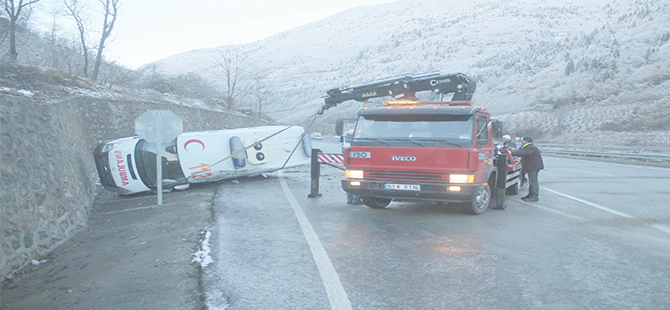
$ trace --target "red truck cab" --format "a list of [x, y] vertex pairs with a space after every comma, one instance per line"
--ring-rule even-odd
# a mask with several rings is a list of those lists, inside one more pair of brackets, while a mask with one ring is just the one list
[[494, 174], [495, 147], [490, 128], [490, 117], [486, 109], [473, 107], [470, 102], [414, 102], [410, 105], [391, 102], [384, 106], [362, 109], [357, 113], [358, 117], [351, 146], [344, 150], [344, 164], [347, 170], [346, 177], [342, 182], [343, 189], [349, 193], [361, 196], [365, 204], [373, 208], [383, 208], [392, 200], [423, 200], [445, 202], [466, 202], [473, 213], [477, 214], [486, 210], [490, 203], [492, 194], [489, 180]]

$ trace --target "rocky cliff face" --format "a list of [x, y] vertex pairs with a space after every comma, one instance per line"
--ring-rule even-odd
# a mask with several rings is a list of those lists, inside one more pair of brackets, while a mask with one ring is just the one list
[[0, 93], [0, 174], [3, 184], [0, 190], [0, 276], [9, 276], [19, 268], [47, 254], [87, 225], [87, 219], [95, 193], [101, 189], [96, 183], [97, 175], [92, 154], [93, 148], [101, 141], [134, 135], [134, 120], [148, 110], [170, 110], [184, 120], [184, 131], [193, 131], [263, 125], [260, 121], [239, 115], [177, 105], [169, 103], [155, 103], [129, 100], [111, 100], [82, 97], [72, 97], [44, 100], [32, 98], [18, 91], [11, 91], [6, 94]]

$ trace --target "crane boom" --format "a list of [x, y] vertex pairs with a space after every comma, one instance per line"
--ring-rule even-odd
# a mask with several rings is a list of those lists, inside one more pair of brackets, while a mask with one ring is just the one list
[[322, 111], [348, 100], [353, 100], [362, 102], [372, 98], [389, 96], [395, 99], [412, 100], [416, 100], [416, 92], [429, 91], [441, 95], [450, 93], [454, 93], [452, 101], [470, 101], [476, 88], [476, 83], [466, 75], [462, 73], [441, 74], [438, 72], [425, 74], [415, 75], [406, 75], [379, 80], [357, 85], [337, 88], [327, 91]]

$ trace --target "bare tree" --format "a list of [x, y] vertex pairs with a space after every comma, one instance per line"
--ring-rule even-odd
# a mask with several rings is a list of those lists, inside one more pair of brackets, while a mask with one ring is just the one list
[[32, 0], [24, 2], [24, 0], [19, 0], [17, 4], [15, 0], [2, 0], [0, 4], [8, 16], [10, 24], [9, 35], [10, 42], [9, 53], [10, 60], [16, 64], [18, 56], [16, 49], [16, 29], [18, 20], [21, 16], [21, 12], [24, 8], [40, 1], [41, 0]]
[[569, 117], [569, 113], [572, 109], [570, 106], [564, 105], [554, 110], [553, 113], [556, 120], [557, 133], [563, 133], [569, 126], [568, 121]]
[[257, 71], [256, 71], [253, 76], [254, 83], [253, 88], [253, 95], [256, 100], [257, 108], [257, 116], [260, 120], [262, 117], [262, 107], [265, 101], [271, 92], [271, 88], [266, 76]]
[[97, 0], [102, 5], [104, 18], [100, 41], [99, 42], [92, 78], [93, 80], [97, 80], [97, 79], [102, 61], [103, 50], [104, 50], [106, 40], [111, 36], [111, 33], [114, 28], [118, 15], [119, 10], [121, 5], [121, 0]]
[[45, 57], [52, 68], [58, 68], [59, 64], [62, 60], [59, 54], [59, 45], [60, 41], [59, 36], [60, 27], [59, 22], [59, 17], [63, 14], [59, 8], [52, 8], [49, 12], [51, 19], [51, 25], [50, 29], [49, 36], [47, 37], [49, 45]]
[[232, 109], [234, 105], [237, 95], [237, 86], [242, 77], [242, 69], [247, 56], [241, 54], [238, 48], [228, 48], [223, 52], [221, 54], [221, 59], [216, 61], [222, 70], [222, 74], [226, 87], [226, 94], [224, 100], [228, 109]]
[[77, 28], [79, 32], [79, 37], [83, 53], [84, 62], [83, 73], [84, 77], [88, 77], [88, 49], [86, 41], [86, 31], [82, 14], [83, 8], [77, 0], [62, 0], [66, 8], [67, 15], [73, 18], [76, 24]]

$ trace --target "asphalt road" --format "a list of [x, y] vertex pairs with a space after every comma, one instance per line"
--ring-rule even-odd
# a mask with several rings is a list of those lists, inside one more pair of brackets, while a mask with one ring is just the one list
[[519, 196], [508, 196], [507, 210], [490, 210], [479, 216], [465, 215], [457, 205], [436, 206], [407, 202], [393, 202], [387, 209], [373, 210], [361, 205], [347, 205], [339, 183], [343, 172], [323, 165], [320, 183], [321, 198], [310, 198], [309, 166], [258, 177], [220, 184], [214, 203], [215, 222], [210, 228], [213, 263], [204, 268], [204, 285], [209, 309], [670, 309], [670, 287], [666, 284], [670, 273], [670, 169], [545, 157], [546, 170], [540, 173], [540, 202], [525, 203], [518, 198], [527, 193], [524, 187]]

